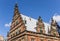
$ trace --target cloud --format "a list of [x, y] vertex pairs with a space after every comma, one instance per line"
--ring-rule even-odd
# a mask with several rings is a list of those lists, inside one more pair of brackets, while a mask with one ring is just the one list
[[5, 24], [5, 27], [10, 27], [11, 23], [12, 22]]
[[56, 13], [55, 13], [53, 17], [54, 21], [55, 19], [56, 21], [60, 26], [60, 14]]
[[53, 19], [57, 21], [58, 22], [60, 22], [60, 15], [55, 14], [53, 17]]

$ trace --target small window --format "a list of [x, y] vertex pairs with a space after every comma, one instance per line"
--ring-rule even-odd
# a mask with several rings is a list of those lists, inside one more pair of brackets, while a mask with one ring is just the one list
[[25, 41], [23, 37], [21, 40], [21, 41]]
[[31, 41], [34, 41], [36, 39], [32, 38], [31, 37]]
[[42, 30], [42, 27], [39, 28]]
[[17, 36], [17, 31], [16, 34]]
[[24, 21], [25, 25], [27, 23], [25, 19]]
[[16, 21], [16, 26], [18, 23], [18, 21]]
[[17, 40], [20, 41], [21, 41], [21, 39]]
[[13, 35], [10, 36], [13, 37]]
[[43, 41], [43, 39], [40, 40]]
[[19, 30], [15, 33], [18, 34], [20, 33], [20, 30]]
[[43, 33], [43, 30], [40, 29], [40, 33]]
[[55, 32], [54, 35], [55, 36], [56, 36]]
[[15, 33], [12, 35], [15, 36]]
[[50, 41], [49, 39], [48, 41]]
[[49, 39], [48, 41], [50, 41]]
[[43, 33], [42, 27], [40, 27], [40, 33]]

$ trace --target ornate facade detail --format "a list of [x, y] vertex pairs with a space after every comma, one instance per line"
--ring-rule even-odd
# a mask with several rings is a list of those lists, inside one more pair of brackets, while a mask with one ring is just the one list
[[[19, 14], [18, 5], [16, 4], [14, 9], [14, 13], [11, 25], [10, 27], [11, 27], [9, 32], [7, 36], [8, 41], [60, 41], [60, 38], [57, 31], [57, 25], [56, 21], [52, 20], [51, 25], [51, 32], [48, 27], [48, 33], [52, 33], [50, 34], [46, 34], [45, 31], [45, 25], [40, 16], [38, 19], [38, 20], [33, 19], [29, 17], [25, 16], [20, 13]], [[33, 28], [37, 27], [36, 28], [36, 29]], [[54, 36], [55, 35], [57, 36]]]
[[43, 22], [40, 16], [39, 16], [37, 24], [37, 32], [44, 33], [45, 33], [44, 23]]
[[11, 25], [10, 31], [8, 35], [8, 38], [11, 38], [17, 35], [18, 34], [19, 34], [24, 31], [26, 30], [25, 25], [20, 14], [18, 9], [18, 5], [16, 4], [15, 3], [14, 14]]
[[51, 25], [51, 35], [58, 36], [59, 36], [58, 31], [57, 22], [53, 19], [52, 18]]

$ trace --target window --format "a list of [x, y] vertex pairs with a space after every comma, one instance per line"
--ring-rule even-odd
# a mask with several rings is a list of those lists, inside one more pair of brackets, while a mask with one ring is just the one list
[[31, 37], [31, 41], [34, 41], [36, 39], [32, 38]]
[[56, 36], [55, 32], [54, 34], [53, 32], [54, 36]]
[[18, 15], [16, 15], [15, 17], [14, 15], [14, 20], [17, 19]]
[[25, 19], [24, 21], [25, 25], [27, 23]]
[[40, 33], [43, 33], [43, 30], [40, 30]]
[[40, 33], [43, 33], [42, 27], [40, 27]]
[[19, 30], [15, 33], [18, 34], [20, 33], [20, 30]]
[[15, 33], [12, 35], [15, 36]]
[[21, 40], [21, 41], [25, 41], [23, 37]]
[[16, 26], [18, 23], [18, 21], [16, 21]]
[[17, 31], [16, 34], [17, 36]]
[[42, 30], [42, 27], [39, 28]]
[[50, 41], [50, 40], [51, 39], [47, 40]]
[[20, 41], [21, 41], [21, 39], [17, 40]]
[[49, 39], [48, 41], [50, 41]]
[[43, 41], [43, 39], [40, 40]]
[[10, 36], [13, 37], [13, 35]]

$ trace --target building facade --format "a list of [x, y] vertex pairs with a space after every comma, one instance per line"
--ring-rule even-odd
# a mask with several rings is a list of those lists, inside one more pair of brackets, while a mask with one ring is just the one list
[[[48, 28], [48, 30], [45, 29], [45, 25], [40, 16], [39, 16], [38, 20], [33, 19], [29, 17], [27, 17], [21, 14], [18, 9], [18, 5], [16, 4], [14, 9], [14, 13], [11, 25], [10, 27], [11, 27], [9, 32], [7, 36], [8, 40], [9, 41], [60, 41], [59, 32], [58, 34], [57, 27], [57, 23], [52, 17], [52, 20], [50, 25], [51, 26], [46, 27]], [[48, 27], [49, 27], [51, 28], [49, 29]]]

